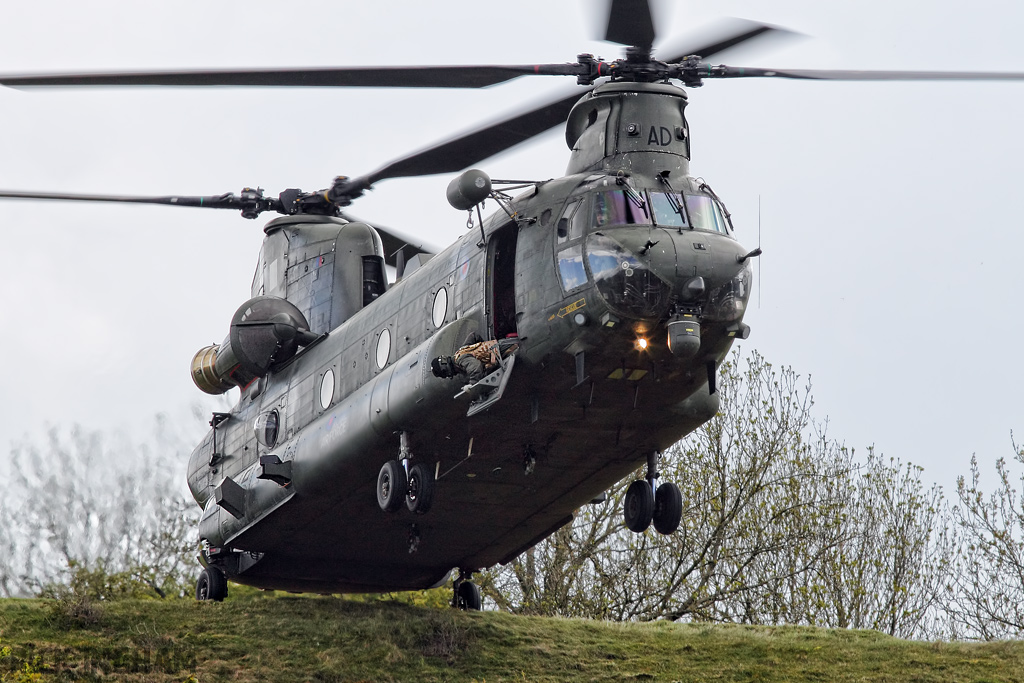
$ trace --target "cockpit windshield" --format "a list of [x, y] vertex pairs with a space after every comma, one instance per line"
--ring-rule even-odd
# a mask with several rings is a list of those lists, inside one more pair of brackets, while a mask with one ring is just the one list
[[[593, 194], [593, 228], [597, 229], [627, 225], [654, 225], [673, 228], [692, 228], [728, 234], [730, 225], [722, 206], [713, 198], [707, 195], [684, 195], [680, 193], [652, 192], [625, 190], [601, 190]], [[584, 212], [576, 212], [578, 218]]]
[[641, 195], [634, 192], [628, 193], [622, 190], [598, 191], [594, 196], [594, 227], [598, 228], [634, 224], [649, 224], [650, 220], [645, 203]]
[[655, 220], [658, 225], [664, 227], [689, 227], [685, 211], [682, 206], [681, 195], [658, 192], [650, 192], [651, 205]]
[[686, 207], [690, 218], [691, 224], [694, 228], [713, 231], [725, 234], [729, 233], [727, 220], [718, 203], [708, 196], [704, 195], [685, 195]]
[[[568, 293], [593, 281], [613, 306], [632, 315], [648, 316], [663, 305], [663, 284], [644, 266], [646, 249], [634, 255], [631, 250], [638, 250], [642, 243], [624, 248], [624, 242], [608, 237], [618, 229], [641, 225], [646, 229], [705, 230], [727, 235], [732, 231], [728, 215], [719, 201], [711, 195], [636, 189], [627, 184], [617, 183], [615, 189], [601, 189], [586, 191], [572, 197], [567, 202], [557, 223], [556, 240], [556, 261], [563, 289]], [[612, 186], [608, 178], [599, 178], [605, 182], [604, 188]], [[651, 244], [658, 244], [658, 237], [650, 237]]]

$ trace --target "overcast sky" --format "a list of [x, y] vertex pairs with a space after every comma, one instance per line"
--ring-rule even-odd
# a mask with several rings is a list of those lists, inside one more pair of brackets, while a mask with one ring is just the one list
[[[1019, 254], [1024, 253], [1020, 215], [1023, 83], [861, 83], [715, 81], [689, 93], [694, 175], [703, 176], [730, 207], [743, 245], [757, 246], [759, 198], [762, 247], [759, 284], [746, 319], [753, 331], [746, 345], [812, 379], [818, 417], [829, 417], [831, 435], [858, 449], [873, 444], [885, 454], [925, 466], [927, 478], [950, 487], [975, 451], [986, 468], [1010, 451], [1010, 430], [1023, 428]], [[80, 205], [2, 201], [0, 215], [5, 265], [0, 271], [4, 321], [0, 338], [0, 448], [55, 423], [141, 432], [158, 411], [186, 417], [192, 403], [215, 407], [192, 385], [187, 368], [196, 349], [224, 338], [231, 314], [247, 297], [265, 220], [247, 221], [232, 212], [115, 205]], [[131, 194], [216, 194], [258, 184], [274, 195], [288, 187], [319, 190], [338, 174], [355, 175], [535, 99], [567, 83], [538, 77], [479, 91], [177, 89], [0, 91], [0, 188]], [[598, 2], [350, 2], [2, 3], [0, 72], [221, 67], [564, 62], [583, 51], [618, 58], [618, 47], [593, 41]], [[913, 2], [668, 2], [658, 24], [660, 43], [691, 35], [726, 15], [786, 26], [806, 37], [726, 53], [713, 61], [769, 67], [1024, 71], [1024, 5], [1006, 0]], [[446, 204], [444, 177], [385, 181], [353, 207], [352, 213], [445, 246], [464, 231], [465, 218]], [[562, 175], [568, 156], [561, 129], [479, 165], [493, 177], [545, 179]]]

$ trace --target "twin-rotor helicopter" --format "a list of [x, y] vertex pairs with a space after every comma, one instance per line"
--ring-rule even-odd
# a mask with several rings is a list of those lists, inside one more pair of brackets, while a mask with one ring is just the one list
[[[453, 604], [479, 610], [482, 601], [471, 574], [519, 555], [572, 520], [574, 512], [645, 463], [645, 476], [629, 485], [624, 503], [624, 523], [635, 533], [674, 533], [684, 505], [679, 487], [659, 476], [659, 453], [713, 417], [719, 408], [716, 370], [735, 339], [749, 335], [743, 319], [751, 291], [751, 260], [760, 253], [738, 243], [727, 206], [707, 182], [691, 176], [686, 89], [712, 78], [786, 78], [833, 80], [1024, 79], [1024, 74], [775, 70], [711, 65], [705, 59], [776, 29], [750, 24], [723, 38], [654, 59], [655, 26], [646, 0], [618, 0], [609, 4], [606, 40], [626, 46], [624, 58], [607, 62], [581, 53], [572, 63], [511, 66], [398, 67], [0, 76], [0, 85], [15, 87], [96, 85], [404, 87], [478, 88], [529, 75], [570, 76], [577, 87], [534, 108], [393, 161], [365, 175], [337, 178], [317, 192], [288, 189], [273, 197], [256, 188], [214, 196], [129, 197], [2, 191], [0, 197], [144, 203], [238, 210], [246, 219], [278, 213], [266, 226], [249, 299], [237, 307], [223, 342], [198, 350], [190, 366], [197, 388], [214, 395], [240, 389], [233, 409], [212, 415], [210, 431], [188, 459], [187, 482], [202, 513], [198, 531], [201, 564], [196, 598], [222, 601], [230, 581], [264, 588], [329, 593], [423, 589], [454, 579]], [[367, 190], [386, 179], [456, 172], [447, 192], [452, 207], [470, 213], [473, 227], [449, 247], [433, 255], [399, 233], [347, 217], [345, 210]], [[495, 180], [471, 166], [559, 124], [571, 153], [564, 176], [544, 181]], [[482, 349], [482, 373], [467, 373], [459, 362]], [[491, 200], [499, 209], [484, 217], [483, 200]]]

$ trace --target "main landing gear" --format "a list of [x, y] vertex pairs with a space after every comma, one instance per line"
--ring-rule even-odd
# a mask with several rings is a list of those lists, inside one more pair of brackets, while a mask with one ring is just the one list
[[659, 533], [667, 535], [675, 531], [681, 522], [682, 510], [682, 497], [680, 489], [674, 483], [666, 482], [655, 488], [655, 482], [659, 478], [658, 461], [660, 456], [656, 451], [648, 456], [648, 466], [645, 480], [635, 480], [627, 490], [624, 503], [624, 517], [627, 528], [636, 533], [642, 533], [653, 523]]
[[221, 602], [227, 597], [228, 591], [228, 585], [225, 573], [217, 565], [210, 565], [202, 570], [197, 581], [196, 592], [196, 599], [200, 601], [212, 601]]
[[408, 446], [407, 432], [401, 432], [400, 458], [396, 460], [388, 460], [382, 467], [378, 475], [376, 494], [379, 507], [386, 512], [394, 512], [402, 507], [403, 501], [410, 512], [417, 514], [425, 514], [431, 508], [435, 483], [434, 474], [425, 463], [410, 465], [412, 455]]
[[479, 611], [482, 607], [482, 600], [480, 591], [478, 586], [470, 580], [473, 572], [460, 569], [460, 573], [453, 583], [453, 597], [452, 606], [459, 609], [467, 611]]

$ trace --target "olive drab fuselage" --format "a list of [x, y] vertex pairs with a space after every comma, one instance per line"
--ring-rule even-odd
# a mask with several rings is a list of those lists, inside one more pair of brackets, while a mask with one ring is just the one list
[[[733, 236], [725, 208], [705, 184], [688, 176], [689, 144], [684, 92], [672, 85], [615, 82], [599, 87], [581, 99], [567, 121], [566, 138], [572, 151], [567, 176], [533, 185], [445, 250], [409, 267], [396, 285], [383, 282], [383, 246], [372, 227], [328, 217], [295, 216], [269, 223], [251, 295], [285, 298], [301, 311], [317, 339], [241, 389], [237, 405], [213, 427], [189, 459], [188, 484], [203, 512], [198, 535], [233, 581], [269, 588], [326, 592], [380, 591], [435, 586], [455, 567], [473, 570], [508, 561], [571, 520], [574, 511], [717, 413], [718, 399], [708, 380], [736, 337], [746, 335], [742, 317], [750, 289], [749, 259]], [[505, 391], [486, 409], [468, 417], [472, 395], [459, 396], [461, 381], [433, 376], [431, 359], [453, 355], [474, 331], [485, 339], [519, 338]], [[382, 464], [399, 456], [401, 446], [436, 477], [433, 507], [427, 514], [381, 511], [373, 493]]]

